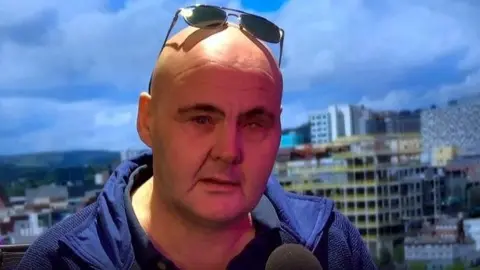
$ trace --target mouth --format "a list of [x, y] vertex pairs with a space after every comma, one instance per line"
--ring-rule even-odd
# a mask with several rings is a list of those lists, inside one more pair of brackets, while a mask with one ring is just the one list
[[236, 181], [226, 178], [209, 177], [207, 178], [203, 178], [198, 181], [200, 182], [198, 182], [203, 190], [210, 194], [218, 194], [216, 195], [225, 194], [232, 194], [239, 191], [241, 187], [240, 182]]
[[239, 182], [227, 179], [215, 178], [204, 178], [200, 179], [200, 181], [206, 184], [214, 185], [227, 186], [236, 187], [240, 185], [240, 183]]

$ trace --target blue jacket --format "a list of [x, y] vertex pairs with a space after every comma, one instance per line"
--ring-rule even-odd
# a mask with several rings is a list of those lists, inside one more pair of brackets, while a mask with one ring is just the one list
[[[28, 250], [17, 269], [131, 269], [135, 261], [134, 251], [131, 242], [131, 235], [127, 220], [123, 194], [132, 171], [147, 162], [145, 156], [142, 156], [122, 163], [109, 178], [96, 202], [63, 221], [55, 225], [37, 239]], [[330, 200], [320, 197], [306, 196], [285, 192], [276, 180], [269, 179], [265, 194], [274, 207], [280, 220], [282, 230], [287, 237], [282, 237], [285, 242], [298, 242], [313, 252], [325, 269], [353, 269], [364, 270], [377, 269], [358, 231], [345, 216], [334, 209], [334, 203]]]

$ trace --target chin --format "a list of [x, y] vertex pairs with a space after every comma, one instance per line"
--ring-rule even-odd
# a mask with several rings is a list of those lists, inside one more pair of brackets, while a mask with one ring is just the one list
[[208, 207], [205, 205], [195, 208], [197, 209], [192, 209], [196, 216], [200, 219], [206, 222], [219, 225], [223, 224], [227, 224], [242, 219], [247, 216], [247, 215], [251, 210], [249, 207], [236, 205], [236, 206], [225, 204], [213, 206]]

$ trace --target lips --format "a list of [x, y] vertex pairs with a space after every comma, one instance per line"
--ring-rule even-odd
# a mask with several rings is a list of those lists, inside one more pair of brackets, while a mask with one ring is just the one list
[[220, 185], [233, 186], [237, 186], [241, 184], [237, 181], [233, 181], [225, 178], [212, 177], [208, 177], [210, 178], [203, 178], [199, 180], [205, 183]]

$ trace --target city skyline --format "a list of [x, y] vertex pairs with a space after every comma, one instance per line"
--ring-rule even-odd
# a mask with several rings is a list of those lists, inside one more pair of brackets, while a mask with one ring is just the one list
[[[135, 130], [136, 97], [145, 88], [165, 31], [176, 9], [193, 2], [144, 0], [130, 1], [85, 1], [80, 4], [54, 1], [31, 4], [11, 3], [1, 7], [12, 15], [6, 17], [0, 27], [0, 105], [0, 154], [6, 154], [76, 149], [102, 149], [117, 150], [142, 147]], [[478, 15], [480, 4], [469, 1], [385, 1], [297, 1], [204, 1], [203, 3], [234, 7], [264, 15], [286, 30], [285, 57], [283, 68], [285, 84], [283, 127], [292, 127], [306, 122], [309, 111], [326, 107], [331, 104], [361, 104], [373, 109], [413, 109], [443, 102], [480, 91], [480, 29], [473, 27], [480, 24]]]

